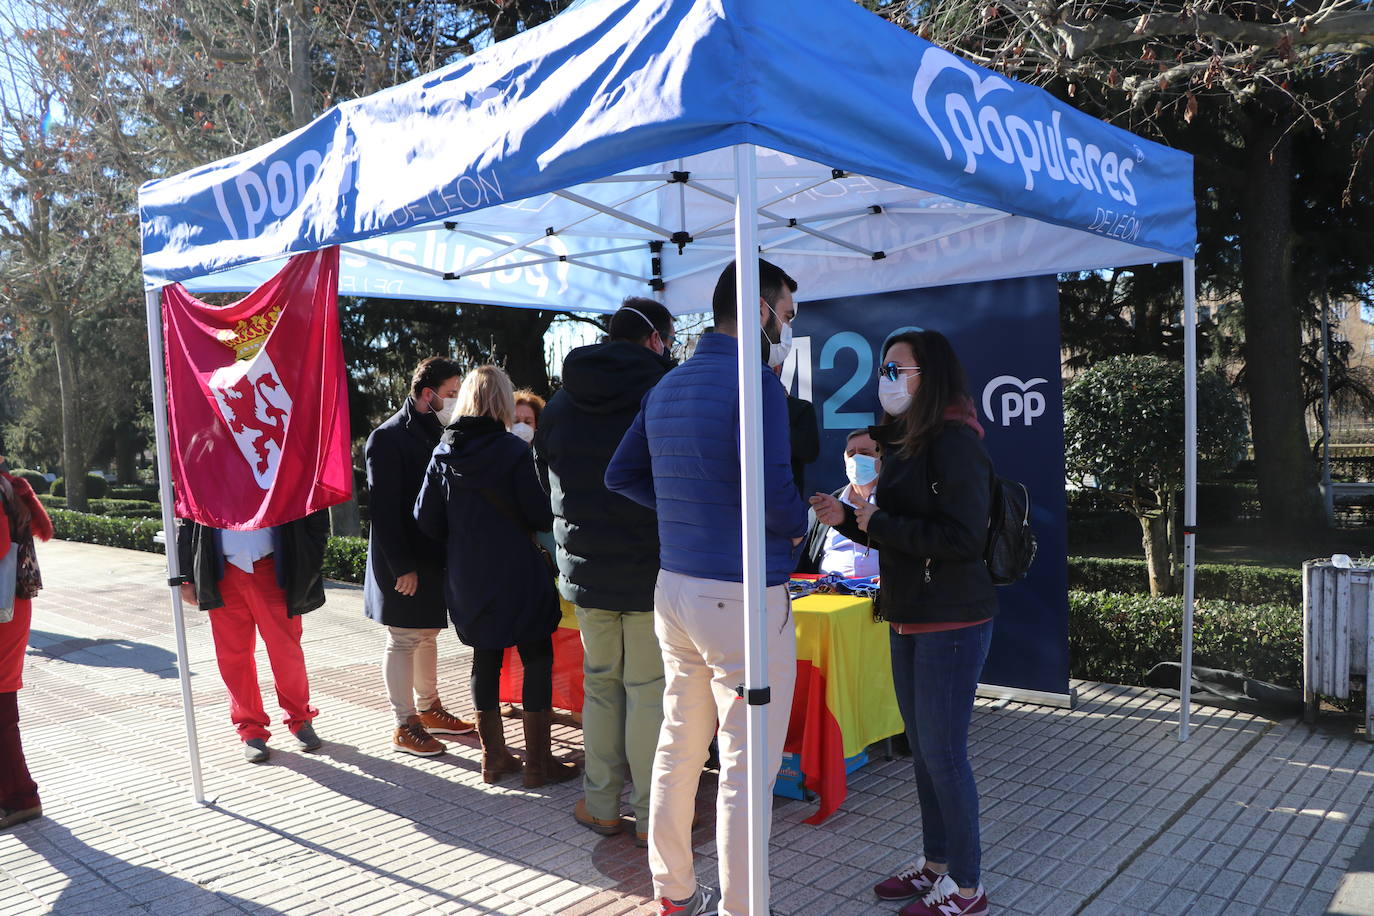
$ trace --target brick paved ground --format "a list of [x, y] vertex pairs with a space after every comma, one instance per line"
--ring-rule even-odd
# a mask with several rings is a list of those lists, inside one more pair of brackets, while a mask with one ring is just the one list
[[[482, 785], [475, 739], [455, 739], [447, 756], [422, 760], [389, 751], [390, 718], [380, 682], [381, 632], [361, 615], [357, 587], [332, 586], [327, 606], [305, 618], [305, 645], [325, 747], [317, 755], [296, 754], [283, 730], [268, 765], [245, 764], [230, 726], [203, 616], [190, 611], [188, 636], [209, 806], [192, 805], [162, 561], [156, 556], [87, 545], [55, 543], [40, 549], [48, 587], [37, 603], [26, 688], [20, 695], [24, 739], [49, 817], [0, 834], [0, 913], [381, 913], [618, 914], [651, 912], [645, 855], [626, 836], [600, 838], [572, 822], [577, 783], [536, 790]], [[1221, 711], [1198, 711], [1194, 739], [1181, 746], [1175, 736], [1176, 703], [1139, 689], [1079, 683], [1081, 703], [1075, 711], [981, 702], [974, 718], [973, 752], [984, 803], [985, 880], [997, 914], [1322, 913], [1374, 819], [1374, 746], [1338, 734]], [[851, 777], [849, 801], [823, 826], [804, 825], [812, 804], [778, 800], [774, 807], [774, 905], [779, 913], [883, 914], [868, 889], [918, 849], [908, 760], [878, 760]], [[469, 711], [464, 681], [470, 656], [450, 633], [442, 642], [441, 687], [451, 709]], [[701, 876], [714, 879], [713, 778], [702, 779], [703, 822], [695, 834]], [[564, 751], [576, 750], [579, 732], [562, 727], [554, 735]]]

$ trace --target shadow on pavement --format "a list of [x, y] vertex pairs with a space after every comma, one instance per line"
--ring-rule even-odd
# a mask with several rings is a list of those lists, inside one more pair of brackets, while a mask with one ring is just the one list
[[[21, 825], [6, 832], [44, 858], [53, 869], [69, 878], [69, 883], [51, 900], [43, 900], [48, 912], [56, 914], [105, 914], [126, 910], [141, 911], [147, 899], [174, 901], [176, 912], [208, 913], [241, 910], [269, 916], [287, 916], [285, 912], [231, 894], [214, 892], [192, 881], [167, 874], [159, 869], [131, 864], [116, 856], [91, 846], [80, 839], [64, 825], [49, 817]], [[157, 892], [151, 894], [149, 886], [155, 883]]]
[[81, 638], [37, 630], [31, 630], [28, 654], [85, 666], [115, 668], [138, 669], [163, 679], [173, 679], [177, 677], [175, 653], [150, 644], [115, 638]]

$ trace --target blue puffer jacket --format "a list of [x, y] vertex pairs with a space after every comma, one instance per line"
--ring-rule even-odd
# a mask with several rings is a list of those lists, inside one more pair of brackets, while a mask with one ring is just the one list
[[[702, 337], [692, 358], [666, 376], [645, 397], [641, 409], [606, 470], [606, 487], [657, 511], [662, 568], [688, 576], [717, 580], [742, 582], [742, 542], [740, 512], [739, 428], [736, 338], [711, 332]], [[792, 540], [807, 533], [807, 508], [793, 485], [786, 395], [777, 378], [760, 363], [763, 380], [763, 436], [767, 585], [784, 584], [796, 565]]]

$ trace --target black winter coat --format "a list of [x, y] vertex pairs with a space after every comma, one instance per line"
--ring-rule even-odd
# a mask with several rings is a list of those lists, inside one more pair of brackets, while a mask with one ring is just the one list
[[654, 589], [659, 567], [659, 542], [655, 512], [605, 488], [604, 479], [607, 466], [640, 407], [643, 397], [671, 367], [671, 362], [640, 345], [622, 340], [577, 348], [567, 355], [563, 368], [563, 388], [553, 396], [542, 413], [534, 441], [536, 463], [551, 500], [562, 596], [577, 606], [623, 612], [652, 611]]
[[[320, 510], [306, 517], [272, 528], [274, 566], [278, 585], [283, 589], [288, 615], [294, 617], [318, 608], [325, 603], [323, 572], [324, 553], [330, 529], [328, 510]], [[219, 584], [224, 575], [225, 561], [219, 531], [186, 519], [177, 519], [177, 544], [182, 573], [195, 586], [198, 607], [206, 611], [225, 607]]]
[[[431, 457], [443, 430], [434, 414], [417, 412], [409, 397], [401, 409], [372, 432], [365, 447], [371, 523], [364, 590], [364, 611], [367, 617], [388, 626], [419, 628], [447, 628], [448, 618], [444, 595], [444, 547], [421, 532], [414, 518], [413, 509]], [[412, 571], [418, 574], [417, 592], [410, 597], [395, 590], [396, 579]]]
[[983, 556], [988, 533], [993, 473], [989, 457], [977, 434], [963, 422], [948, 422], [920, 454], [901, 457], [893, 426], [872, 427], [869, 434], [884, 447], [875, 500], [878, 510], [871, 516], [867, 534], [859, 529], [852, 508], [845, 506], [845, 518], [838, 531], [860, 544], [870, 544], [880, 551], [881, 604], [884, 617], [893, 622], [921, 623], [978, 621], [994, 616], [999, 605]]
[[475, 648], [498, 649], [551, 636], [561, 618], [554, 577], [532, 539], [532, 531], [548, 531], [553, 523], [548, 497], [540, 485], [528, 445], [487, 417], [461, 417], [446, 430], [430, 461], [414, 511], [420, 530], [445, 545], [446, 567], [445, 594], [450, 616], [463, 642]]

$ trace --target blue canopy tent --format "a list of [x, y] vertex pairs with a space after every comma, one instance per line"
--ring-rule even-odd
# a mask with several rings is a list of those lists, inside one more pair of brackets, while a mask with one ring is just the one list
[[[1182, 261], [1189, 386], [1185, 553], [1184, 685], [1190, 678], [1194, 503], [1194, 213], [1191, 157], [1086, 116], [1043, 92], [981, 69], [843, 0], [594, 0], [446, 68], [369, 97], [345, 102], [287, 136], [248, 152], [145, 185], [139, 192], [164, 523], [172, 529], [158, 290], [174, 281], [200, 292], [256, 289], [291, 254], [339, 245], [342, 294], [601, 312], [613, 311], [625, 295], [657, 295], [675, 314], [704, 309], [721, 267], [738, 257], [740, 302], [758, 301], [753, 255], [760, 251], [799, 280], [801, 300], [1162, 261]], [[763, 606], [759, 383], [751, 349], [742, 346], [739, 369], [746, 612]], [[750, 708], [751, 824], [764, 803], [763, 716]], [[766, 634], [749, 627], [747, 688], [761, 688]], [[178, 590], [171, 589], [184, 681], [187, 674]], [[741, 339], [758, 336], [755, 311], [740, 309]], [[757, 836], [752, 851], [759, 875], [767, 860]], [[1188, 734], [1188, 705], [1181, 707], [1180, 735]]]

